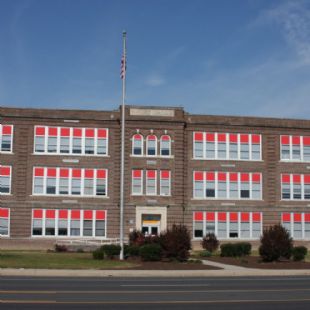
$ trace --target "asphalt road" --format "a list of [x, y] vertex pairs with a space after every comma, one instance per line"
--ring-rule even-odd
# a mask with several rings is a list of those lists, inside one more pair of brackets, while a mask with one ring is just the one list
[[279, 277], [215, 278], [45, 278], [23, 277], [0, 277], [0, 309], [108, 309], [167, 309], [171, 310], [176, 309], [211, 309], [222, 310], [249, 309], [253, 310], [260, 309], [269, 310], [298, 309], [310, 309], [310, 277]]

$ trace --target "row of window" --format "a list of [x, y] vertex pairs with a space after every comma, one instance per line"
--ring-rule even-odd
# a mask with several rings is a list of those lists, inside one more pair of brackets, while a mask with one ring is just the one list
[[10, 210], [6, 208], [0, 208], [0, 236], [9, 236], [9, 228]]
[[299, 136], [283, 135], [285, 136], [281, 136], [281, 160], [290, 161], [310, 162], [310, 136]]
[[107, 197], [107, 190], [108, 186], [107, 177], [108, 169], [86, 169], [64, 168], [56, 168], [34, 167], [33, 188], [33, 195], [56, 195], [65, 196], [72, 195], [76, 196]]
[[209, 233], [213, 233], [220, 239], [240, 238], [241, 239], [259, 239], [262, 232], [262, 213], [242, 212], [193, 212], [193, 234], [194, 238], [201, 238]]
[[295, 239], [310, 239], [310, 213], [283, 213], [282, 216], [282, 225], [289, 231], [291, 236]]
[[4, 125], [0, 124], [0, 152], [9, 153], [13, 152], [12, 151], [13, 135], [13, 126], [11, 125]]
[[247, 173], [225, 172], [194, 171], [193, 178], [193, 197], [196, 199], [229, 199], [234, 200], [245, 199], [262, 200], [262, 178], [261, 173]]
[[0, 193], [1, 195], [10, 194], [11, 182], [11, 168], [10, 166], [6, 166], [0, 165]]
[[106, 211], [102, 210], [66, 210], [44, 209], [33, 209], [32, 214], [32, 236], [45, 236], [68, 237], [99, 237], [103, 238], [106, 237]]
[[261, 135], [255, 134], [240, 134], [224, 133], [202, 132], [193, 132], [193, 159], [204, 159], [233, 160], [261, 160]]
[[65, 155], [94, 155], [103, 156], [108, 154], [108, 129], [100, 128], [79, 128], [57, 127], [39, 126], [35, 126], [34, 153], [60, 154]]
[[281, 196], [283, 200], [310, 200], [310, 174], [305, 175], [301, 174], [282, 174], [281, 177]]
[[[167, 170], [140, 170], [136, 169], [132, 171], [132, 195], [147, 195], [154, 196], [158, 195], [163, 196], [171, 196], [171, 171]], [[144, 180], [144, 175], [145, 177], [145, 183]]]
[[132, 155], [135, 156], [143, 156], [144, 154], [147, 156], [171, 156], [171, 137], [168, 135], [162, 135], [159, 140], [160, 141], [159, 146], [159, 151], [158, 148], [158, 140], [156, 136], [152, 134], [147, 136], [145, 140], [145, 149], [144, 146], [144, 137], [140, 134], [135, 134], [132, 138]]

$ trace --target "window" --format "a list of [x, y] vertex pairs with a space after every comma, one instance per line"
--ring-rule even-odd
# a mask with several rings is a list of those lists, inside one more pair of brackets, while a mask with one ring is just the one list
[[194, 135], [194, 152], [193, 156], [198, 159], [200, 158], [204, 158], [204, 133], [199, 132], [195, 132]]
[[143, 193], [143, 179], [142, 174], [143, 170], [133, 170], [132, 173], [132, 195], [142, 195]]
[[282, 224], [289, 232], [292, 238], [298, 240], [309, 240], [310, 238], [310, 213], [282, 213], [281, 218], [282, 216]]
[[143, 155], [143, 136], [140, 134], [135, 134], [132, 139], [132, 155], [137, 155], [135, 156]]
[[205, 158], [209, 159], [213, 159], [216, 158], [215, 155], [215, 134], [213, 133], [206, 133], [206, 141]]
[[33, 195], [59, 195], [64, 196], [69, 195], [86, 197], [88, 196], [93, 197], [100, 196], [107, 197], [107, 169], [83, 169], [61, 168], [52, 168], [34, 167], [33, 186]]
[[219, 134], [217, 135], [218, 139], [218, 158], [221, 159], [226, 159], [227, 157], [227, 147], [226, 138], [226, 134]]
[[236, 134], [229, 134], [229, 159], [238, 159], [238, 135]]
[[283, 135], [280, 137], [281, 151], [281, 160], [292, 161], [310, 162], [310, 136], [297, 136]]
[[4, 166], [0, 165], [0, 195], [9, 195], [11, 192], [11, 167], [9, 166]]
[[202, 199], [205, 197], [204, 194], [204, 174], [203, 172], [199, 172], [195, 171], [194, 174], [194, 191], [193, 195], [194, 198], [198, 198]]
[[13, 125], [4, 125], [0, 124], [0, 152], [9, 153], [13, 152], [12, 151], [13, 137]]
[[206, 197], [213, 198], [215, 198], [215, 174], [212, 172], [207, 172], [206, 175]]
[[310, 162], [310, 137], [303, 137], [303, 160], [307, 162]]
[[157, 195], [157, 187], [156, 189], [157, 181], [157, 171], [155, 170], [147, 170], [146, 173], [146, 195]]
[[310, 200], [310, 174], [305, 175], [297, 174], [282, 174], [281, 177], [281, 196], [283, 200]]
[[37, 153], [53, 154], [72, 155], [98, 155], [103, 156], [108, 154], [108, 129], [98, 128], [79, 128], [59, 127], [39, 126], [35, 126], [34, 145], [34, 152]]
[[250, 147], [249, 140], [249, 135], [245, 134], [241, 134], [240, 137], [240, 159], [247, 160], [251, 159], [250, 158], [250, 154], [249, 147]]
[[208, 233], [213, 233], [220, 239], [259, 239], [261, 235], [262, 231], [262, 214], [258, 212], [254, 213], [250, 212], [206, 212], [198, 211], [193, 213], [193, 232], [194, 238], [198, 238], [200, 239]]
[[146, 143], [147, 151], [147, 155], [150, 156], [156, 156], [157, 154], [157, 137], [154, 135], [150, 135], [148, 136], [147, 137], [147, 145]]
[[163, 196], [169, 196], [171, 195], [170, 190], [170, 171], [168, 170], [161, 170], [160, 173], [160, 195]]
[[300, 139], [301, 141], [300, 137], [296, 136], [293, 136], [292, 139], [292, 159], [295, 160], [301, 160], [301, 150]]
[[[106, 238], [106, 211], [102, 210], [65, 210], [47, 209], [49, 210], [41, 209], [34, 209], [32, 212], [32, 236], [53, 237], [85, 237], [90, 238], [97, 237]], [[1, 208], [0, 210], [0, 224], [1, 222]]]
[[262, 191], [261, 186], [261, 175], [257, 173], [256, 174], [252, 174], [252, 199], [258, 200], [262, 199], [261, 194]]
[[229, 198], [232, 199], [239, 199], [239, 195], [238, 186], [239, 188], [238, 179], [238, 173], [230, 173], [229, 176], [230, 183], [229, 184]]
[[227, 197], [227, 174], [225, 173], [218, 173], [218, 198], [221, 199], [226, 199]]
[[241, 185], [240, 192], [240, 196], [241, 200], [243, 198], [249, 199], [250, 197], [250, 187], [249, 178], [249, 174], [245, 173], [241, 173], [241, 182], [240, 187]]
[[6, 208], [0, 208], [0, 236], [9, 236], [9, 226], [10, 214], [10, 210]]
[[251, 146], [252, 150], [252, 157], [251, 155], [252, 160], [260, 160], [261, 158], [261, 140], [260, 142], [261, 136], [259, 135], [251, 135], [252, 142]]
[[160, 139], [160, 155], [163, 156], [171, 156], [171, 139], [169, 135], [162, 135]]

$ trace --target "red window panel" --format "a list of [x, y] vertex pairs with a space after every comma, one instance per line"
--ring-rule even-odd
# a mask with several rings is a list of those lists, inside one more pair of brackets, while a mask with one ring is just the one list
[[85, 136], [88, 138], [93, 138], [95, 135], [95, 130], [93, 129], [86, 129], [85, 132]]
[[249, 143], [249, 135], [247, 134], [241, 134], [240, 137], [240, 142], [243, 143]]
[[226, 142], [226, 134], [220, 134], [219, 132], [218, 137], [218, 142]]
[[76, 219], [80, 219], [80, 210], [72, 210], [71, 213], [71, 219], [76, 220]]
[[162, 141], [170, 141], [170, 136], [168, 135], [163, 135], [161, 138]]
[[304, 183], [306, 184], [310, 184], [310, 175], [308, 174], [309, 175], [304, 175]]
[[289, 213], [282, 213], [282, 221], [285, 222], [290, 222], [291, 218], [291, 214]]
[[150, 135], [146, 138], [149, 140], [156, 140], [157, 139], [155, 135]]
[[47, 171], [47, 176], [50, 177], [56, 177], [56, 172], [57, 172], [56, 168], [48, 168]]
[[203, 175], [204, 173], [203, 172], [199, 172], [195, 171], [194, 174], [194, 180], [197, 181], [203, 181]]
[[251, 176], [247, 173], [241, 173], [241, 182], [249, 182], [249, 176]]
[[0, 218], [4, 218], [7, 219], [9, 218], [9, 209], [4, 208], [0, 208]]
[[72, 177], [75, 178], [81, 178], [81, 169], [72, 169]]
[[39, 136], [44, 136], [45, 134], [45, 127], [36, 127], [35, 132], [36, 135]]
[[59, 210], [59, 211], [58, 215], [59, 219], [68, 219], [68, 210]]
[[60, 177], [63, 178], [68, 178], [69, 176], [69, 169], [60, 169]]
[[44, 175], [44, 168], [35, 168], [34, 171], [34, 175], [37, 177], [43, 177]]
[[92, 220], [93, 218], [93, 211], [91, 210], [84, 210], [84, 221], [85, 219], [88, 220]]
[[101, 169], [97, 170], [97, 178], [100, 179], [106, 179], [107, 175], [107, 173], [105, 169]]
[[142, 135], [139, 134], [135, 134], [133, 137], [134, 140], [142, 140]]
[[107, 138], [107, 130], [105, 129], [98, 129], [98, 130], [97, 134], [98, 138], [105, 139], [103, 138]]
[[64, 137], [69, 137], [70, 135], [70, 128], [61, 128], [61, 136]]
[[296, 145], [300, 145], [300, 139], [301, 141], [300, 136], [293, 136], [292, 140], [292, 144]]
[[236, 134], [231, 134], [230, 133], [229, 138], [230, 143], [237, 143], [238, 141], [238, 135]]
[[142, 176], [142, 170], [133, 170], [132, 172], [132, 176], [135, 178], [141, 178]]
[[106, 216], [106, 212], [105, 211], [97, 210], [96, 213], [96, 220], [105, 220]]
[[73, 136], [76, 137], [82, 137], [82, 129], [80, 128], [74, 128], [73, 131]]
[[261, 140], [260, 142], [261, 139], [261, 136], [259, 135], [257, 135], [253, 134], [252, 137], [252, 143], [255, 144], [260, 144]]
[[302, 215], [299, 213], [294, 213], [293, 220], [294, 218], [294, 222], [301, 222], [302, 220]]
[[252, 217], [253, 222], [261, 222], [261, 213], [254, 213], [253, 212]]
[[147, 178], [151, 179], [155, 179], [156, 175], [156, 170], [147, 170]]
[[170, 171], [168, 170], [162, 170], [161, 172], [160, 170], [160, 175], [161, 179], [169, 179], [170, 177]]
[[249, 222], [250, 220], [250, 215], [251, 214], [242, 212], [241, 215], [241, 222]]
[[230, 173], [229, 178], [230, 182], [238, 182], [238, 174], [236, 173]]
[[43, 210], [41, 209], [35, 209], [37, 210], [33, 210], [33, 218], [36, 219], [42, 219], [43, 217]]
[[293, 175], [293, 183], [301, 183], [301, 175]]
[[230, 222], [238, 222], [238, 213], [234, 212], [233, 213], [231, 212], [229, 216], [230, 220]]
[[215, 213], [213, 212], [207, 212], [206, 216], [206, 220], [209, 222], [214, 222], [215, 220]]
[[288, 174], [282, 174], [281, 180], [282, 178], [282, 183], [290, 183], [290, 175]]
[[261, 181], [261, 174], [257, 173], [253, 173], [255, 174], [252, 174], [252, 182], [255, 183], [260, 183]]
[[46, 215], [44, 216], [48, 219], [55, 219], [55, 210], [46, 210]]
[[94, 170], [92, 169], [85, 169], [84, 173], [84, 177], [87, 178], [92, 178], [90, 179], [94, 178]]
[[13, 126], [11, 125], [3, 125], [2, 130], [2, 134], [5, 135], [10, 135], [12, 134], [12, 130]]
[[305, 136], [307, 137], [303, 137], [303, 144], [306, 146], [310, 146], [310, 136]]
[[206, 141], [209, 142], [214, 142], [215, 140], [215, 134], [213, 133], [207, 133], [206, 136]]
[[0, 175], [3, 176], [10, 176], [11, 174], [11, 167], [5, 166], [0, 166]]
[[194, 135], [194, 141], [197, 141], [202, 142], [203, 140], [203, 133], [201, 132], [195, 132]]
[[286, 136], [281, 136], [281, 144], [286, 145], [290, 144], [289, 139], [290, 141], [289, 136], [285, 135]]
[[218, 221], [220, 221], [225, 222], [227, 217], [227, 214], [223, 212], [219, 212], [218, 215]]
[[308, 223], [310, 222], [310, 213], [305, 213], [304, 216], [304, 221]]
[[207, 172], [206, 175], [206, 180], [209, 181], [215, 181], [215, 173], [213, 172]]
[[48, 135], [51, 136], [57, 136], [57, 127], [49, 127], [48, 130]]
[[219, 172], [218, 175], [218, 181], [226, 182], [227, 177], [227, 173], [223, 172], [225, 173]]
[[197, 221], [203, 221], [203, 212], [194, 212], [194, 220]]

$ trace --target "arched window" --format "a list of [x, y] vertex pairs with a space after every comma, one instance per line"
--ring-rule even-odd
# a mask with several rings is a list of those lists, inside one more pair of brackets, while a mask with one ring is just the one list
[[151, 135], [147, 136], [147, 155], [150, 156], [156, 156], [157, 154], [157, 137], [154, 135]]
[[171, 154], [171, 139], [169, 135], [162, 135], [160, 139], [160, 155], [163, 156], [170, 156]]
[[143, 136], [140, 134], [135, 134], [132, 139], [132, 154], [137, 156], [142, 155], [143, 155]]

